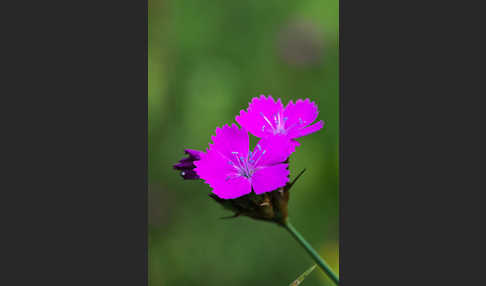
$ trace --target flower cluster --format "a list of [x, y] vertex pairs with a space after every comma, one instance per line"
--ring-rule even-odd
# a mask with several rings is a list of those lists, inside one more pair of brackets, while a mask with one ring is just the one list
[[[236, 216], [242, 214], [255, 218], [280, 222], [286, 217], [289, 184], [288, 158], [300, 144], [296, 139], [319, 130], [324, 126], [324, 121], [313, 122], [317, 119], [318, 111], [316, 104], [308, 99], [299, 99], [295, 103], [291, 101], [284, 107], [280, 99], [275, 100], [270, 96], [261, 95], [252, 99], [246, 110], [241, 110], [235, 119], [241, 128], [234, 124], [216, 128], [215, 135], [205, 152], [196, 150], [184, 150], [190, 156], [181, 160], [174, 168], [181, 171], [181, 176], [185, 179], [201, 179], [212, 188], [211, 197], [227, 208], [233, 210]], [[249, 149], [249, 133], [257, 137], [259, 141], [254, 149]]]

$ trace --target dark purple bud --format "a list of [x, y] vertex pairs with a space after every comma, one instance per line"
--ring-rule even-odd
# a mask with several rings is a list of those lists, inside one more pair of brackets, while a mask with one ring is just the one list
[[199, 177], [194, 170], [195, 167], [194, 162], [200, 159], [200, 155], [204, 153], [204, 152], [196, 150], [188, 149], [186, 149], [185, 152], [189, 157], [181, 159], [177, 164], [173, 165], [174, 169], [181, 171], [181, 175], [184, 179], [188, 180], [192, 180], [199, 179]]

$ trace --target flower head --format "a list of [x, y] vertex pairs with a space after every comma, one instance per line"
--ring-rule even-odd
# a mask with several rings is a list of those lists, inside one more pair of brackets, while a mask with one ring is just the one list
[[251, 193], [235, 199], [222, 199], [214, 194], [210, 194], [210, 197], [227, 209], [235, 213], [233, 214], [235, 215], [223, 218], [234, 218], [240, 216], [246, 216], [254, 219], [273, 222], [284, 226], [288, 215], [288, 211], [289, 191], [302, 174], [304, 173], [305, 169], [294, 178], [292, 182], [287, 182], [286, 185], [274, 191], [258, 195]]
[[[235, 118], [238, 123], [256, 137], [263, 138], [276, 135], [282, 135], [292, 139], [304, 136], [322, 129], [324, 124], [322, 120], [314, 124], [311, 124], [316, 120], [318, 113], [318, 109], [316, 104], [308, 99], [303, 100], [299, 98], [295, 103], [291, 101], [284, 107], [279, 97], [276, 102], [270, 95], [268, 98], [263, 95], [252, 99], [247, 110], [241, 110], [239, 115]], [[294, 141], [294, 146], [299, 146], [298, 142]]]
[[273, 136], [261, 139], [253, 151], [249, 151], [249, 138], [248, 133], [244, 128], [240, 129], [235, 123], [230, 126], [226, 125], [216, 129], [216, 135], [212, 137], [213, 144], [209, 144], [208, 152], [201, 154], [200, 160], [194, 162], [196, 166], [195, 171], [199, 177], [212, 187], [212, 192], [222, 199], [234, 199], [249, 194], [253, 190], [256, 194], [260, 194], [272, 191], [284, 186], [287, 182], [289, 173], [287, 164], [283, 162], [288, 158], [292, 151], [290, 142], [286, 137]]
[[186, 149], [185, 152], [189, 157], [181, 159], [177, 164], [173, 165], [173, 168], [181, 171], [181, 176], [185, 179], [193, 180], [198, 179], [199, 179], [199, 177], [193, 169], [197, 167], [194, 164], [195, 161], [199, 160], [201, 156], [204, 152], [198, 150]]

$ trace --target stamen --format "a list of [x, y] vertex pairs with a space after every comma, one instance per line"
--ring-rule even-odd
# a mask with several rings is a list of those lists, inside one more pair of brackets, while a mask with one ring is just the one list
[[242, 157], [241, 156], [241, 160], [245, 163], [244, 164], [245, 177], [251, 177], [252, 173], [250, 169], [251, 169], [251, 168], [247, 161], [244, 161]]
[[260, 113], [260, 114], [269, 125], [272, 129], [273, 130], [275, 130], [274, 126], [272, 124], [268, 118], [261, 112]]
[[[244, 164], [243, 162], [243, 158], [241, 157], [238, 157], [238, 152], [234, 151], [230, 152], [235, 156], [236, 160], [237, 166], [235, 165], [234, 167], [239, 171], [243, 168]], [[239, 159], [241, 158], [241, 160]]]
[[234, 175], [230, 175], [226, 176], [225, 181], [226, 181], [237, 178], [241, 175], [235, 174]]
[[266, 152], [266, 150], [263, 150], [259, 157], [258, 157], [253, 165], [256, 165], [258, 162], [263, 156]]
[[243, 166], [243, 163], [240, 159], [240, 157], [236, 156], [236, 158], [240, 168], [244, 167]]
[[299, 125], [303, 125], [304, 124], [304, 120], [303, 122], [302, 118], [299, 117], [298, 121], [300, 122], [296, 122], [290, 126], [286, 128], [286, 131], [287, 133], [295, 127]]
[[282, 123], [281, 116], [280, 112], [277, 113], [278, 123], [277, 128], [275, 132], [273, 133], [280, 133], [284, 134], [286, 133], [285, 130], [285, 121], [286, 121], [285, 117]]
[[255, 149], [254, 152], [252, 152], [250, 151], [251, 156], [250, 156], [248, 161], [251, 165], [252, 164], [255, 162], [254, 158], [258, 153], [261, 149], [260, 145], [258, 144], [257, 144]]

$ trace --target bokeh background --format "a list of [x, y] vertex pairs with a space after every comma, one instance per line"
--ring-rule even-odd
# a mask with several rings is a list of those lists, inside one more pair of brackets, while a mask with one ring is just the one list
[[[282, 98], [283, 102], [309, 97], [318, 104], [320, 111], [319, 118], [325, 121], [325, 127], [320, 131], [300, 139], [301, 145], [291, 157], [291, 178], [305, 167], [306, 172], [292, 190], [289, 208], [290, 217], [294, 225], [330, 264], [338, 272], [339, 194], [339, 127], [339, 67], [338, 52], [339, 0], [306, 0], [298, 1], [266, 0], [229, 1], [149, 0], [149, 55], [149, 282], [151, 286], [170, 285], [288, 285], [314, 262], [285, 230], [275, 225], [243, 217], [230, 220], [218, 219], [231, 214], [209, 198], [210, 188], [199, 181], [184, 181], [171, 166], [183, 157], [184, 148], [205, 149], [217, 126], [234, 122], [234, 116], [247, 106], [252, 97], [264, 94]], [[301, 285], [333, 285], [318, 267]]]

